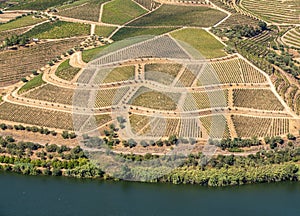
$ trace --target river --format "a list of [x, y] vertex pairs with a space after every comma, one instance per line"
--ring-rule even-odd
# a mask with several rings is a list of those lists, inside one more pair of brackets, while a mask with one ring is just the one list
[[177, 185], [157, 183], [158, 184], [152, 184], [129, 182], [118, 182], [91, 180], [74, 179], [62, 177], [32, 176], [26, 176], [2, 172], [0, 175], [0, 216], [80, 216], [146, 216], [155, 215], [190, 216], [194, 215], [201, 216], [232, 216], [236, 215], [241, 216], [273, 216], [282, 215], [286, 216], [295, 215], [300, 215], [300, 182], [293, 182], [251, 185], [236, 187], [214, 188], [205, 187], [194, 185]]

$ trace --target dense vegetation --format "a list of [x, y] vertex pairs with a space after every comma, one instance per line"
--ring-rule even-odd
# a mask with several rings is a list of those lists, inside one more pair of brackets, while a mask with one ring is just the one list
[[82, 150], [79, 146], [72, 148], [72, 149], [66, 146], [58, 146], [54, 144], [42, 146], [42, 145], [30, 142], [17, 142], [11, 137], [0, 137], [0, 169], [8, 171], [11, 171], [28, 175], [40, 175], [38, 174], [60, 176], [60, 175], [84, 178], [94, 178], [103, 176], [103, 172], [89, 161], [85, 156]]

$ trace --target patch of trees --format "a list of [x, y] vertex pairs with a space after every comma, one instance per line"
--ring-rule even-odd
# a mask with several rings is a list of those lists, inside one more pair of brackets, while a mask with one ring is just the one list
[[43, 134], [47, 135], [52, 134], [50, 135], [56, 136], [57, 134], [57, 132], [53, 130], [50, 131], [49, 129], [42, 127], [30, 126], [26, 126], [26, 127], [20, 124], [18, 125], [8, 125], [3, 123], [1, 124], [0, 125], [0, 129], [5, 130], [10, 129], [10, 130], [14, 129], [18, 131], [25, 131], [30, 132]]
[[266, 144], [270, 145], [271, 150], [272, 149], [276, 148], [280, 143], [280, 145], [284, 144], [284, 140], [279, 136], [275, 136], [277, 137], [265, 137], [264, 140]]
[[215, 145], [221, 148], [223, 149], [221, 150], [230, 149], [234, 149], [244, 147], [248, 147], [261, 145], [261, 140], [260, 140], [256, 137], [252, 137], [251, 139], [247, 139], [237, 138], [232, 139], [228, 138], [220, 140], [216, 140], [210, 139], [209, 142], [210, 145]]
[[5, 40], [5, 44], [4, 47], [9, 47], [17, 45], [22, 46], [24, 46], [30, 42], [30, 40], [27, 36], [21, 35], [12, 35], [11, 37], [7, 37]]
[[300, 67], [298, 67], [295, 63], [293, 59], [293, 56], [287, 52], [284, 51], [284, 47], [281, 47], [281, 55], [276, 54], [275, 52], [271, 52], [267, 55], [267, 59], [269, 63], [273, 64], [281, 68], [286, 72], [291, 74], [295, 77], [297, 78], [297, 77], [300, 73]]
[[233, 167], [217, 169], [213, 169], [201, 170], [193, 168], [187, 167], [178, 168], [171, 173], [167, 175], [159, 180], [165, 182], [170, 182], [176, 184], [196, 184], [215, 187], [216, 186], [240, 185], [252, 183], [279, 182], [277, 181], [297, 181], [298, 177], [297, 173], [299, 168], [294, 164], [278, 164], [276, 165], [266, 165], [258, 167]]
[[222, 34], [229, 38], [230, 39], [237, 38], [242, 39], [243, 37], [250, 38], [256, 36], [260, 34], [264, 31], [268, 30], [267, 24], [264, 22], [260, 21], [257, 25], [258, 26], [246, 25], [237, 25], [230, 28], [220, 29], [219, 30], [213, 29], [212, 31], [214, 32], [219, 31], [218, 34]]
[[62, 135], [63, 139], [74, 139], [78, 136], [73, 132], [63, 131]]
[[[10, 136], [5, 137], [0, 137], [0, 164], [5, 164], [0, 166], [0, 170], [10, 171], [30, 175], [52, 175], [57, 176], [64, 175], [68, 176], [89, 178], [96, 177], [100, 177], [104, 174], [100, 169], [91, 164], [89, 160], [86, 157], [83, 151], [79, 146], [72, 148], [72, 149], [64, 145], [60, 146], [53, 144], [43, 146], [39, 144], [30, 142], [17, 142]], [[36, 157], [32, 157], [35, 152]]]

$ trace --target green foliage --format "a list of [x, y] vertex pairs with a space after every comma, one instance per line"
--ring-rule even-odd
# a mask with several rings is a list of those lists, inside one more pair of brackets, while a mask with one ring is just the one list
[[297, 180], [298, 178], [297, 172], [298, 168], [295, 164], [291, 164], [268, 165], [257, 167], [233, 167], [217, 169], [208, 169], [203, 171], [198, 169], [187, 167], [179, 168], [175, 170], [171, 173], [161, 179], [161, 181], [170, 182], [176, 184], [187, 183], [214, 186], [239, 185], [254, 183], [274, 182], [290, 180]]
[[17, 17], [16, 19], [6, 23], [2, 24], [0, 24], [0, 31], [12, 30], [13, 29], [29, 26], [39, 23], [45, 20], [46, 19], [35, 18], [31, 15], [27, 15], [29, 16]]
[[296, 138], [293, 134], [289, 133], [288, 132], [287, 138], [290, 140], [295, 140]]
[[261, 145], [261, 141], [255, 137], [254, 137], [250, 139], [235, 138], [233, 139], [228, 138], [226, 139], [222, 139], [221, 141], [217, 140], [214, 140], [210, 139], [209, 142], [210, 145], [215, 145], [221, 148], [223, 149], [221, 150], [230, 149], [232, 150], [230, 151], [234, 151], [235, 148], [236, 150], [241, 147], [248, 147]]
[[18, 93], [21, 94], [30, 90], [39, 86], [43, 85], [45, 83], [42, 78], [43, 74], [42, 73], [38, 75], [28, 82], [23, 86], [22, 87], [19, 91]]
[[60, 64], [55, 73], [56, 76], [62, 79], [67, 80], [69, 81], [73, 79], [80, 70], [80, 68], [76, 68], [72, 67], [69, 63], [70, 63], [70, 59], [68, 59], [66, 60]]
[[78, 23], [74, 23], [62, 21], [53, 21], [55, 22], [50, 22], [44, 23], [35, 27], [29, 31], [25, 33], [26, 36], [31, 38], [48, 39], [56, 39], [73, 37], [78, 36], [88, 36], [90, 32], [90, 25]]
[[95, 31], [95, 35], [104, 37], [108, 37], [116, 28], [115, 27], [105, 26], [96, 26]]
[[24, 36], [13, 35], [10, 37], [5, 39], [5, 46], [9, 46], [7, 47], [17, 45], [24, 46], [29, 42], [29, 38], [28, 37], [23, 35]]
[[105, 48], [107, 47], [105, 46], [100, 46], [102, 47], [92, 48], [94, 49], [84, 50], [82, 53], [82, 60], [87, 63], [96, 58], [99, 53]]
[[171, 33], [171, 36], [180, 41], [187, 43], [195, 49], [199, 51], [200, 54], [207, 58], [215, 58], [222, 57], [226, 56], [226, 52], [225, 54], [224, 49], [225, 46], [216, 39], [210, 34], [204, 30], [200, 29], [195, 29], [188, 28], [181, 30]]
[[76, 138], [76, 134], [73, 132], [63, 131], [62, 135], [63, 139], [72, 139]]
[[142, 8], [131, 0], [114, 0], [104, 5], [103, 10], [102, 21], [107, 23], [118, 24], [123, 24], [147, 12], [147, 11]]

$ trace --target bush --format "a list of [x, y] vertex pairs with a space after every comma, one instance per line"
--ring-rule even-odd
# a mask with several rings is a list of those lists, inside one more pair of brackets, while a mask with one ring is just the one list
[[20, 79], [22, 80], [21, 81], [25, 83], [29, 81], [24, 77]]
[[61, 176], [62, 175], [62, 171], [58, 168], [53, 168], [52, 175], [55, 176]]

